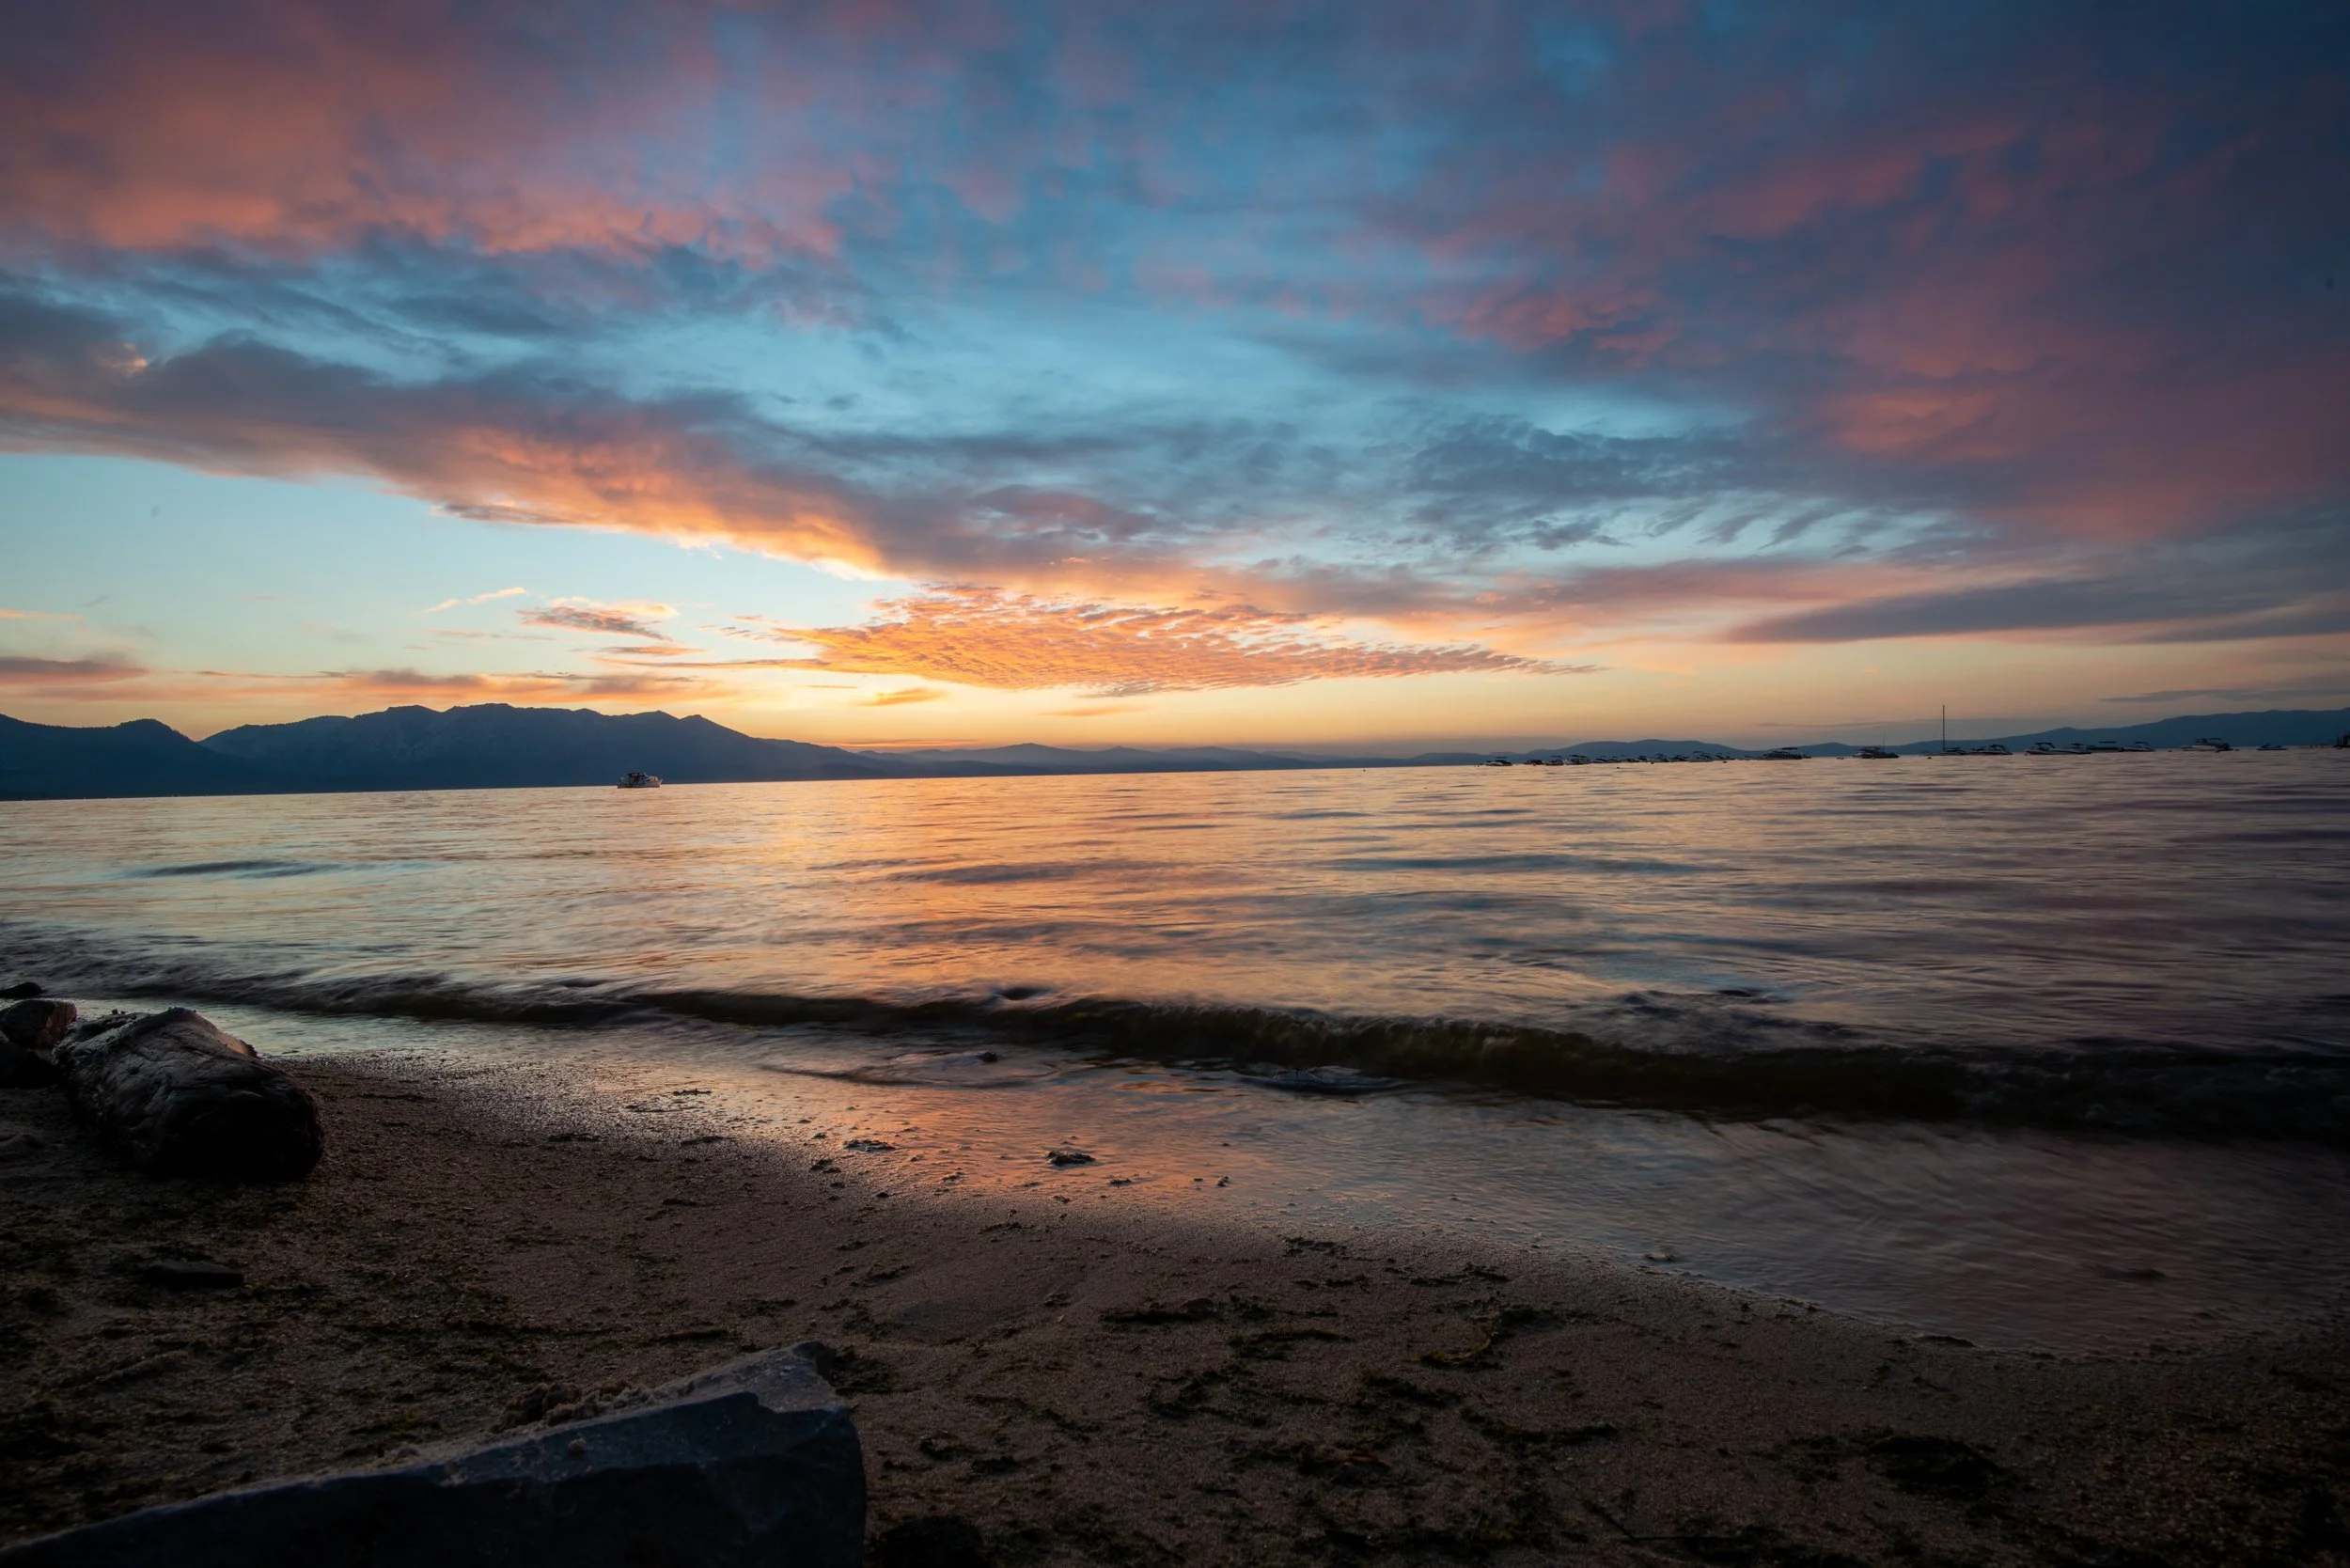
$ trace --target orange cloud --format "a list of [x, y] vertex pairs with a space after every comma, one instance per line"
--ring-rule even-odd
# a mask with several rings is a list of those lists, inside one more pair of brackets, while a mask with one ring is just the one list
[[0, 165], [0, 203], [17, 227], [65, 243], [148, 249], [238, 243], [281, 253], [310, 253], [389, 232], [499, 254], [580, 247], [646, 253], [682, 243], [744, 256], [825, 255], [838, 239], [822, 206], [854, 180], [839, 163], [775, 159], [729, 192], [713, 194], [682, 170], [666, 180], [630, 147], [711, 101], [718, 65], [707, 46], [707, 6], [671, 3], [648, 8], [622, 41], [586, 24], [540, 26], [495, 4], [424, 17], [404, 7], [322, 7], [291, 0], [251, 0], [202, 9], [133, 1], [87, 14], [70, 48], [54, 38], [19, 40], [52, 67], [12, 72], [0, 102], [0, 138], [14, 150]]
[[944, 698], [947, 694], [934, 688], [919, 686], [880, 693], [867, 698], [860, 706], [888, 707], [921, 703]]
[[149, 673], [145, 667], [119, 658], [104, 657], [71, 659], [54, 659], [20, 656], [0, 656], [0, 683], [36, 685], [69, 683], [113, 682], [136, 679]]
[[952, 586], [882, 603], [880, 619], [854, 627], [795, 628], [762, 625], [754, 635], [818, 648], [814, 658], [780, 662], [846, 673], [906, 676], [1009, 690], [1084, 688], [1109, 696], [1284, 685], [1316, 680], [1468, 672], [1561, 673], [1564, 667], [1469, 644], [1420, 646], [1361, 642], [1331, 631], [1327, 618], [1235, 605], [1175, 608], [1038, 598], [984, 587]]
[[622, 636], [634, 636], [666, 644], [673, 640], [652, 627], [650, 622], [675, 614], [668, 605], [601, 605], [583, 601], [565, 601], [547, 607], [522, 612], [521, 619], [526, 624]]
[[465, 702], [540, 702], [590, 697], [631, 698], [705, 695], [713, 689], [708, 682], [693, 677], [660, 675], [584, 675], [546, 672], [509, 674], [436, 674], [405, 667], [369, 670], [334, 671], [310, 679], [326, 690], [382, 698], [438, 698]]

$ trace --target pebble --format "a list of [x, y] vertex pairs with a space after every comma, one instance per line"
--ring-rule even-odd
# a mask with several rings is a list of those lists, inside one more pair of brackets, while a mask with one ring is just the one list
[[244, 1283], [241, 1270], [213, 1262], [166, 1260], [155, 1260], [147, 1263], [141, 1273], [147, 1282], [172, 1288], [237, 1288]]

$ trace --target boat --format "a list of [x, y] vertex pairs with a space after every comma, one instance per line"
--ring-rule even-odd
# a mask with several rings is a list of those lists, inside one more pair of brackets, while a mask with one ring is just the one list
[[2112, 752], [2118, 753], [2126, 749], [2119, 741], [2106, 740], [2090, 743], [2088, 748], [2091, 752], [2097, 753]]
[[1496, 758], [1476, 765], [1486, 767], [1511, 767], [1516, 765], [1509, 759]]
[[2151, 752], [2155, 749], [2150, 742], [2138, 741], [2130, 744], [2121, 749], [2129, 752]]
[[622, 776], [617, 787], [622, 789], [653, 789], [662, 787], [661, 777], [639, 771], [632, 771]]
[[1762, 754], [1762, 760], [1809, 760], [1805, 754], [1792, 748], [1776, 748]]
[[2283, 745], [2273, 743], [2264, 743], [2256, 747], [2257, 750], [2264, 752], [2275, 751], [2282, 752], [2289, 748]]
[[1882, 746], [1871, 745], [1863, 747], [1854, 755], [1854, 760], [1898, 760], [1900, 754]]
[[2224, 739], [2214, 737], [2200, 738], [2181, 749], [2187, 750], [2218, 753], [2229, 752], [2234, 749]]
[[2050, 741], [2041, 741], [2027, 749], [2026, 756], [2090, 755], [2090, 747], [2076, 741], [2061, 747]]

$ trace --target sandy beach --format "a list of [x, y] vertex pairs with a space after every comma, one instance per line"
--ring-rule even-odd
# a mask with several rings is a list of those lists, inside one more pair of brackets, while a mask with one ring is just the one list
[[[387, 1056], [294, 1064], [325, 1110], [330, 1153], [311, 1179], [284, 1186], [228, 1187], [124, 1173], [86, 1142], [55, 1090], [0, 1090], [8, 1372], [0, 1403], [0, 1540], [275, 1476], [370, 1464], [469, 1433], [576, 1413], [620, 1387], [655, 1385], [744, 1351], [814, 1339], [832, 1346], [866, 1446], [875, 1562], [1228, 1563], [1422, 1561], [2259, 1563], [2350, 1561], [2349, 1341], [2341, 1332], [2191, 1356], [2071, 1361], [1929, 1341], [1672, 1276], [1492, 1247], [1458, 1253], [1133, 1212], [1089, 1213], [1082, 1167], [1013, 1200], [846, 1150], [824, 1125], [768, 1126], [650, 1068], [630, 1080]], [[233, 1289], [157, 1283], [153, 1261], [207, 1260], [242, 1272]]]

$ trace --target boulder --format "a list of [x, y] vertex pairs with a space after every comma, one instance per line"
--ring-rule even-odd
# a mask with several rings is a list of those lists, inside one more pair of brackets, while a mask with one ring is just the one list
[[40, 996], [44, 989], [37, 982], [26, 980], [12, 983], [0, 988], [0, 1000], [13, 1000]]
[[293, 1481], [155, 1508], [0, 1551], [0, 1568], [516, 1568], [528, 1563], [596, 1568], [670, 1563], [710, 1568], [855, 1568], [861, 1559], [866, 1498], [860, 1442], [846, 1409], [804, 1356], [790, 1350], [746, 1358], [587, 1420], [448, 1452], [400, 1467]]
[[0, 1009], [0, 1038], [21, 1048], [45, 1055], [64, 1038], [76, 1022], [77, 1011], [70, 1002], [49, 999], [23, 999]]
[[76, 1028], [53, 1053], [77, 1115], [122, 1157], [143, 1168], [161, 1173], [264, 1180], [299, 1178], [315, 1167], [322, 1152], [322, 1134], [314, 1100], [292, 1078], [189, 1009], [173, 1009], [151, 1014], [112, 1014]]
[[21, 999], [0, 1009], [0, 1087], [27, 1087], [55, 1082], [60, 1074], [50, 1055], [52, 1049], [73, 1026], [77, 1011], [72, 1004], [63, 1001]]
[[0, 1088], [28, 1088], [55, 1083], [60, 1075], [59, 1070], [50, 1058], [0, 1040]]

